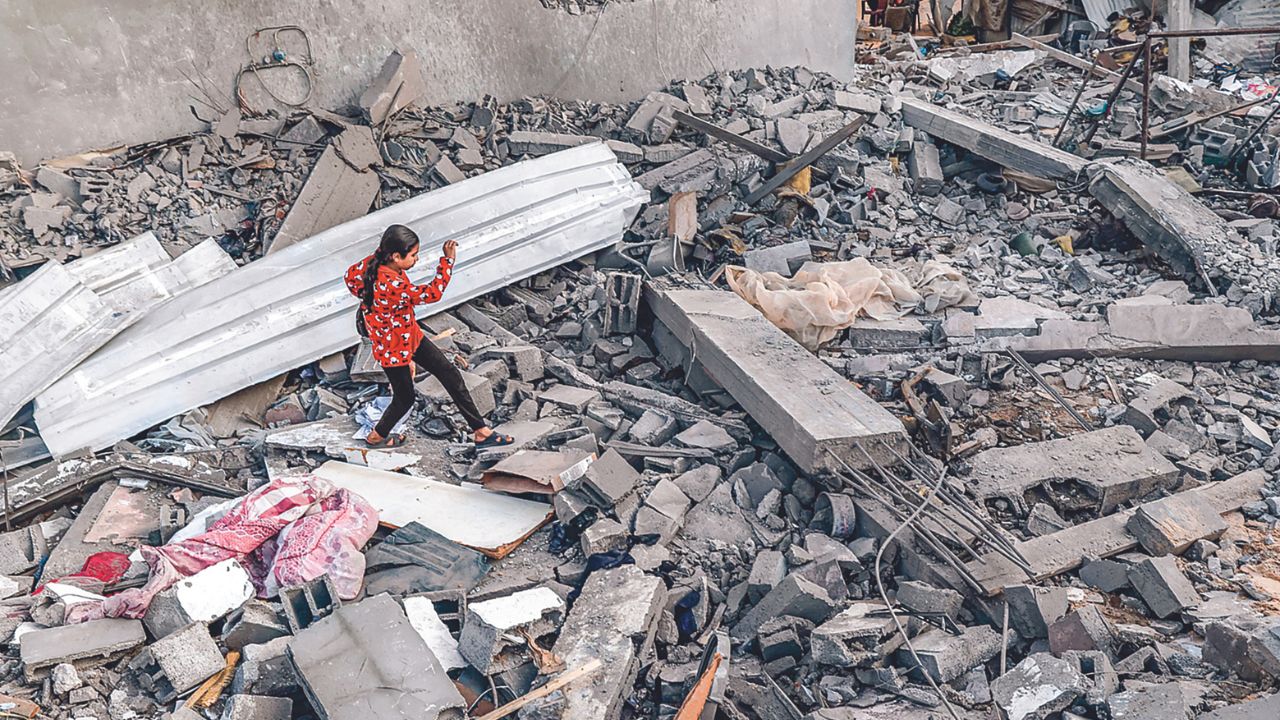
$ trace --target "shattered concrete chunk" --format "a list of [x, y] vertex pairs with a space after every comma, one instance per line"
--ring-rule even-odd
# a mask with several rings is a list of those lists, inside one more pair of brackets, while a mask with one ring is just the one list
[[378, 74], [359, 98], [359, 104], [370, 124], [376, 127], [382, 125], [387, 118], [402, 109], [415, 104], [427, 91], [419, 58], [415, 51], [394, 50], [388, 56]]
[[[1001, 641], [1000, 634], [987, 625], [967, 627], [957, 636], [936, 628], [930, 628], [913, 639], [912, 644], [924, 670], [935, 682], [951, 682], [978, 665], [985, 662], [999, 652]], [[904, 648], [898, 651], [901, 662], [909, 664], [913, 662]]]
[[163, 704], [191, 690], [224, 668], [225, 661], [206, 624], [194, 623], [151, 644], [129, 664], [138, 674], [139, 684], [154, 695]]
[[465, 706], [465, 702], [426, 643], [412, 627], [400, 606], [389, 595], [379, 595], [352, 605], [346, 605], [298, 634], [288, 646], [288, 652], [313, 708], [325, 720], [367, 720], [372, 717], [411, 720], [433, 720]]
[[1010, 621], [1021, 637], [1028, 638], [1048, 638], [1049, 626], [1065, 616], [1069, 610], [1068, 593], [1066, 588], [1019, 585], [1005, 588], [1003, 594], [1009, 604]]
[[565, 607], [564, 599], [548, 588], [540, 587], [485, 601], [467, 604], [467, 614], [459, 640], [459, 652], [478, 670], [487, 675], [512, 669], [526, 661], [519, 652], [507, 652], [512, 648], [524, 648], [524, 641], [518, 639], [524, 633], [533, 638], [548, 634], [559, 626]]
[[243, 605], [256, 593], [247, 571], [235, 560], [226, 560], [185, 578], [156, 596], [149, 605], [143, 621], [151, 637], [158, 639], [196, 622], [209, 623], [222, 618]]
[[1169, 555], [1180, 555], [1195, 542], [1202, 539], [1215, 540], [1227, 529], [1227, 523], [1214, 509], [1176, 495], [1139, 506], [1129, 520], [1126, 527], [1136, 538], [1146, 552], [1154, 556]]
[[807, 619], [815, 624], [825, 621], [836, 607], [826, 590], [796, 574], [792, 574], [780, 582], [735, 624], [730, 634], [736, 639], [744, 641], [754, 637], [760, 626], [768, 619], [785, 615]]
[[[1165, 458], [1146, 446], [1139, 434], [1129, 426], [1116, 426], [1065, 438], [983, 451], [972, 459], [971, 490], [981, 499], [1004, 498], [1019, 507], [1025, 506], [1024, 494], [1033, 488], [1051, 483], [1076, 485], [1098, 503], [1098, 511], [1104, 515], [1114, 511], [1119, 504], [1157, 489], [1171, 486], [1178, 476], [1178, 469]], [[1100, 466], [1108, 467], [1108, 472], [1101, 474], [1095, 470]]]
[[883, 613], [884, 605], [877, 603], [854, 603], [816, 628], [811, 637], [811, 653], [815, 662], [838, 667], [868, 667], [880, 661], [894, 651], [903, 643], [891, 619]]
[[1067, 708], [1087, 690], [1087, 680], [1073, 664], [1047, 653], [1036, 653], [1027, 657], [991, 684], [992, 696], [1010, 720], [1046, 720], [1052, 715]]

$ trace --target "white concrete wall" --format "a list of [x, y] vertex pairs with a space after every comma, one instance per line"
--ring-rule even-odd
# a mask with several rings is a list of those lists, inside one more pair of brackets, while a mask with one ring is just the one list
[[[201, 128], [188, 108], [200, 94], [185, 76], [193, 77], [227, 104], [235, 74], [246, 60], [245, 37], [263, 25], [301, 25], [310, 35], [316, 60], [313, 105], [330, 109], [353, 103], [393, 47], [414, 48], [423, 56], [431, 102], [555, 93], [562, 97], [607, 100], [633, 99], [676, 78], [702, 77], [716, 69], [802, 64], [846, 78], [852, 74], [857, 0], [627, 0], [608, 6], [604, 13], [576, 16], [544, 8], [537, 0], [0, 0], [0, 150], [12, 150], [25, 164], [97, 147], [154, 140]], [[260, 91], [250, 90], [250, 101], [263, 108], [272, 104]], [[206, 118], [213, 112], [196, 104]]]

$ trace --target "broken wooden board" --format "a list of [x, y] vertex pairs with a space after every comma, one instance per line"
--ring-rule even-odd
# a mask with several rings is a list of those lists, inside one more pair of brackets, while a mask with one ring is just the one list
[[475, 549], [492, 558], [500, 559], [510, 552], [552, 517], [553, 511], [550, 505], [490, 492], [473, 485], [459, 486], [398, 473], [382, 471], [330, 460], [315, 471], [315, 476], [359, 494], [377, 509], [381, 524], [397, 528], [416, 522], [459, 544]]
[[1015, 134], [984, 122], [918, 99], [904, 96], [901, 100], [904, 122], [908, 125], [947, 142], [957, 145], [987, 160], [1020, 172], [1048, 179], [1072, 179], [1089, 164], [1084, 159], [1035, 140], [1027, 136]]
[[646, 299], [656, 315], [686, 347], [690, 347], [707, 372], [760, 424], [799, 467], [810, 473], [843, 468], [830, 452], [857, 468], [872, 466], [863, 450], [879, 462], [892, 463], [892, 454], [885, 445], [901, 452], [905, 446], [904, 428], [899, 420], [766, 319], [753, 307], [731, 291], [658, 288], [646, 283]]
[[[1031, 568], [1037, 581], [1056, 576], [1080, 566], [1085, 556], [1107, 558], [1138, 547], [1138, 539], [1126, 529], [1129, 519], [1137, 510], [1131, 509], [1077, 525], [1054, 533], [1018, 543], [1015, 547]], [[1261, 498], [1260, 493], [1266, 481], [1266, 474], [1260, 470], [1253, 470], [1223, 481], [1198, 487], [1173, 496], [1210, 506], [1221, 515], [1237, 510], [1243, 505]], [[1026, 574], [1005, 557], [992, 553], [965, 564], [967, 568], [988, 596], [998, 595], [1005, 586], [1028, 582]]]

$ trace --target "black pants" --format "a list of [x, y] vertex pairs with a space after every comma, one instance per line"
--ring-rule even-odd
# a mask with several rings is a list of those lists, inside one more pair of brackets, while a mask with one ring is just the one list
[[[413, 357], [414, 362], [438, 378], [473, 430], [477, 430], [487, 425], [466, 389], [462, 375], [453, 362], [428, 339], [423, 338]], [[386, 437], [404, 415], [413, 407], [415, 396], [412, 366], [383, 367], [392, 388], [392, 399], [375, 428], [379, 436]]]

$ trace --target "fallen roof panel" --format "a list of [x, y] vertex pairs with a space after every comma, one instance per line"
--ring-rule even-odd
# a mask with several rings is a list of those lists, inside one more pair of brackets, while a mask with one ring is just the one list
[[395, 527], [403, 527], [415, 522], [458, 544], [473, 548], [491, 557], [501, 558], [546, 522], [553, 512], [550, 505], [492, 492], [473, 486], [460, 486], [399, 473], [383, 471], [336, 461], [328, 461], [315, 471], [315, 475], [339, 487], [357, 492], [378, 510], [380, 522]]
[[107, 342], [127, 324], [128, 317], [111, 306], [100, 296], [75, 279], [65, 266], [49, 262], [4, 295], [0, 308], [0, 420], [8, 421], [26, 403]]
[[435, 272], [433, 259], [446, 239], [459, 240], [459, 258], [449, 290], [431, 310], [441, 311], [616, 242], [648, 196], [606, 146], [598, 142], [509, 166], [408, 200], [331, 229], [244, 266], [154, 310], [37, 398], [36, 422], [55, 457], [84, 448], [100, 449], [174, 416], [355, 344], [354, 299], [342, 283], [346, 268], [372, 251], [381, 232], [392, 223], [410, 225], [422, 239], [424, 260], [410, 276], [421, 283]]
[[48, 263], [30, 277], [0, 293], [0, 420], [8, 420], [25, 404], [152, 309], [186, 291], [235, 269], [234, 261], [212, 239], [197, 246], [173, 261], [150, 231], [110, 249], [66, 264]]

